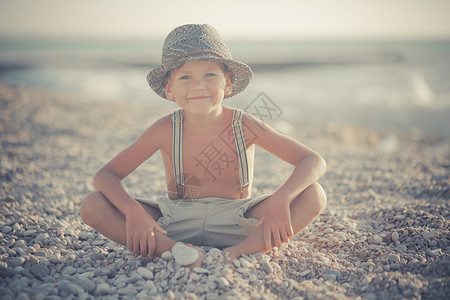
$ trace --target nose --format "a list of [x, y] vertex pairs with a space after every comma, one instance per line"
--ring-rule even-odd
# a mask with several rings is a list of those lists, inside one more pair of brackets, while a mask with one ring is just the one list
[[203, 77], [199, 77], [201, 78], [196, 78], [193, 83], [192, 88], [193, 91], [202, 90], [204, 90], [206, 86], [205, 87], [205, 82]]

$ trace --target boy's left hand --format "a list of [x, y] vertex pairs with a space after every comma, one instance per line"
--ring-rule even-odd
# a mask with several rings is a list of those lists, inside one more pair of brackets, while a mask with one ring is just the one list
[[288, 242], [293, 236], [293, 229], [291, 223], [291, 219], [290, 212], [289, 203], [284, 201], [280, 201], [271, 197], [265, 201], [267, 201], [267, 206], [266, 204], [264, 215], [259, 221], [256, 225], [258, 226], [263, 224], [264, 228], [264, 242], [266, 251], [270, 251], [274, 246], [279, 247], [284, 243]]

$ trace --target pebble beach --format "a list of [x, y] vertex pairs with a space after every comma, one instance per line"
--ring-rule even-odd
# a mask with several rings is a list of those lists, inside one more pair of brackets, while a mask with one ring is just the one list
[[[219, 249], [204, 249], [208, 254], [203, 266], [192, 272], [175, 262], [171, 253], [153, 259], [137, 257], [124, 247], [109, 240], [82, 223], [79, 213], [82, 198], [93, 190], [92, 178], [96, 171], [131, 142], [155, 120], [170, 111], [155, 110], [150, 104], [134, 102], [105, 102], [54, 92], [48, 92], [22, 86], [0, 85], [0, 299], [9, 299], [311, 299], [448, 299], [450, 294], [450, 140], [439, 137], [425, 136], [413, 131], [375, 130], [331, 124], [314, 125], [301, 123], [282, 127], [289, 134], [322, 154], [328, 165], [327, 172], [320, 181], [328, 194], [328, 207], [315, 221], [289, 243], [269, 253], [243, 256], [231, 265], [225, 265]], [[155, 155], [127, 178], [125, 183], [131, 195], [138, 197], [160, 196], [165, 194], [164, 169], [159, 155]], [[273, 192], [290, 174], [292, 167], [261, 150], [256, 152], [253, 195]]]

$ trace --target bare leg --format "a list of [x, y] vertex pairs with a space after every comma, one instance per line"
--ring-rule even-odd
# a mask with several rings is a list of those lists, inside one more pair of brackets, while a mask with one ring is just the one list
[[[320, 184], [316, 183], [310, 186], [295, 199], [290, 204], [291, 221], [294, 231], [294, 235], [301, 231], [317, 217], [326, 207], [326, 196]], [[263, 231], [263, 223], [243, 241], [237, 245], [224, 249], [224, 251], [228, 252], [228, 258], [230, 262], [243, 254], [253, 254], [257, 252], [266, 252], [265, 249]], [[263, 215], [265, 207], [265, 200], [249, 210], [246, 214], [249, 217], [260, 219]]]
[[[126, 246], [126, 223], [125, 216], [115, 207], [111, 203], [102, 193], [95, 192], [88, 195], [83, 202], [81, 209], [81, 215], [83, 222], [91, 227], [103, 235], [120, 244]], [[176, 242], [165, 235], [155, 230], [155, 256], [159, 256], [166, 251], [170, 251]], [[160, 210], [144, 204], [142, 204], [147, 213], [157, 221], [162, 216]], [[192, 268], [201, 265], [205, 255], [199, 251], [199, 259], [193, 264], [188, 267]]]

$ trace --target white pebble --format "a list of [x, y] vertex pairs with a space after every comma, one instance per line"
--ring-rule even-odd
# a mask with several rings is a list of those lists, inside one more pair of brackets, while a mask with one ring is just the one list
[[176, 262], [180, 265], [185, 266], [189, 265], [193, 263], [198, 259], [199, 255], [198, 251], [191, 247], [187, 246], [184, 244], [180, 242], [178, 242], [173, 246], [172, 251], [173, 256]]
[[166, 251], [161, 254], [161, 258], [167, 261], [173, 260], [174, 258], [172, 252], [168, 251]]
[[148, 279], [152, 279], [153, 277], [153, 273], [149, 269], [142, 267], [141, 267], [137, 268], [137, 270], [138, 274], [142, 276], [143, 278]]
[[240, 264], [243, 268], [250, 268], [251, 266], [250, 262], [248, 262], [245, 258], [241, 257], [239, 260]]
[[209, 270], [204, 268], [198, 267], [194, 267], [193, 271], [197, 273], [205, 273], [203, 274], [209, 273]]
[[261, 263], [260, 261], [262, 267], [265, 272], [269, 274], [273, 272], [273, 268], [269, 261], [267, 259], [263, 259], [262, 261], [261, 259]]

